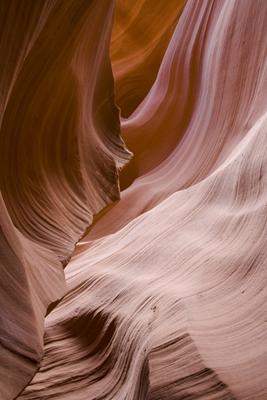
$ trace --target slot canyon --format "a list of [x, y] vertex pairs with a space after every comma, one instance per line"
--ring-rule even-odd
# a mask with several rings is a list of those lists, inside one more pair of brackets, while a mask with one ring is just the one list
[[1, 184], [0, 297], [0, 400], [267, 400], [267, 0], [0, 0], [0, 180]]

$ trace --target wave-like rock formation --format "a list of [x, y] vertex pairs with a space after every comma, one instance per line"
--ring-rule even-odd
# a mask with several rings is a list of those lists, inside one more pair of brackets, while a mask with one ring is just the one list
[[156, 77], [163, 56], [182, 10], [185, 4], [185, 0], [134, 0], [117, 0], [117, 4], [111, 42], [111, 54], [112, 66], [116, 83], [116, 102], [120, 106], [123, 116], [128, 117], [135, 109], [149, 91]]
[[134, 159], [125, 169], [121, 178], [122, 184], [126, 187], [135, 179], [132, 185], [122, 192], [122, 200], [94, 228], [89, 237], [94, 239], [115, 231], [140, 214], [150, 209], [175, 191], [187, 188], [205, 178], [221, 164], [266, 110], [267, 77], [266, 62], [266, 6], [261, 2], [241, 1], [211, 1], [188, 2], [179, 21], [163, 60], [156, 80], [149, 94], [130, 117], [122, 122], [122, 129], [128, 147], [134, 152]]
[[54, 251], [63, 262], [71, 253], [75, 243], [92, 220], [92, 216], [111, 201], [119, 198], [117, 171], [125, 162], [129, 158], [119, 137], [119, 112], [114, 103], [114, 87], [109, 58], [109, 41], [112, 25], [113, 6], [111, 1], [102, 1], [98, 5], [93, 1], [37, 1], [21, 2], [15, 0], [5, 3], [1, 12], [3, 32], [1, 46], [3, 93], [3, 106], [1, 130], [1, 189], [11, 217], [17, 227], [26, 235]]
[[0, 303], [1, 307], [0, 324], [0, 399], [7, 399], [14, 398], [31, 379], [34, 372], [39, 365], [43, 355], [44, 316], [49, 305], [59, 300], [64, 295], [66, 290], [63, 271], [60, 263], [52, 252], [31, 241], [22, 235], [14, 226], [11, 221], [2, 198], [1, 199], [1, 212], [0, 219], [1, 223], [0, 258]]
[[0, 398], [28, 400], [185, 400], [263, 400], [267, 399], [267, 113], [267, 2], [263, 0], [136, 0], [58, 0], [22, 1], [12, 0], [1, 5], [1, 144], [2, 237], [1, 241]]
[[108, 0], [99, 2], [85, 0], [55, 1], [25, 1], [11, 0], [0, 4], [1, 41], [0, 46], [1, 68], [0, 85], [1, 89], [0, 178], [3, 200], [1, 212], [2, 237], [1, 242], [1, 316], [0, 335], [1, 351], [0, 355], [1, 375], [0, 398], [4, 400], [17, 395], [30, 380], [41, 360], [43, 336], [43, 319], [48, 305], [63, 296], [64, 278], [60, 262], [66, 264], [77, 242], [92, 221], [92, 217], [107, 204], [119, 198], [118, 171], [130, 157], [120, 136], [119, 111], [114, 102], [114, 84], [109, 56], [109, 46], [114, 8], [114, 3]]

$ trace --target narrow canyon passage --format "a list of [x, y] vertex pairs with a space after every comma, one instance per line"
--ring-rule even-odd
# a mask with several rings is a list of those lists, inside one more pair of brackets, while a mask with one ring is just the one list
[[0, 3], [1, 108], [0, 133], [1, 228], [0, 289], [0, 400], [194, 400], [267, 400], [267, 122], [267, 0], [11, 0]]

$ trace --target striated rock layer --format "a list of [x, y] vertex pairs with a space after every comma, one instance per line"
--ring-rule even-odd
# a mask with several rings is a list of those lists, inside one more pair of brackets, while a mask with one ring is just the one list
[[12, 399], [28, 384], [40, 362], [43, 352], [43, 322], [47, 307], [63, 296], [65, 285], [61, 263], [66, 264], [77, 241], [91, 222], [94, 214], [119, 196], [118, 171], [130, 157], [120, 136], [119, 111], [114, 102], [114, 85], [109, 56], [109, 46], [115, 2], [107, 1], [70, 0], [66, 1], [56, 0], [21, 1], [11, 0], [0, 4], [0, 21], [1, 31], [0, 46], [1, 68], [0, 85], [1, 91], [0, 105], [1, 109], [0, 130], [1, 236], [0, 278], [1, 282], [0, 305], [1, 310], [0, 327], [0, 400]]
[[[3, 113], [1, 131], [1, 188], [8, 210], [15, 225], [28, 237], [54, 251], [62, 261], [71, 254], [75, 243], [92, 220], [92, 215], [100, 211], [102, 207], [111, 201], [119, 198], [118, 182], [116, 169], [122, 166], [129, 157], [119, 136], [119, 112], [114, 104], [113, 81], [108, 54], [114, 4], [108, 0], [100, 2], [84, 0], [78, 1], [30, 1], [25, 3], [14, 0], [5, 4], [1, 12], [3, 31], [1, 40], [3, 95], [2, 101]], [[15, 26], [15, 32], [9, 30]]]
[[246, 135], [248, 131], [266, 111], [267, 73], [266, 7], [265, 2], [248, 0], [242, 1], [198, 1], [188, 1], [183, 12], [162, 62], [157, 78], [149, 94], [130, 117], [122, 122], [122, 129], [127, 145], [134, 153], [133, 161], [124, 170], [121, 179], [123, 185], [128, 188], [122, 192], [121, 201], [93, 229], [88, 237], [94, 239], [113, 232], [122, 227], [132, 219], [156, 205], [174, 192], [188, 187], [200, 181], [214, 171]]
[[40, 369], [20, 398], [25, 399], [94, 399], [236, 399], [265, 399], [267, 394], [266, 365], [266, 279], [267, 240], [266, 235], [267, 188], [266, 115], [261, 118], [231, 155], [212, 175], [186, 190], [179, 191], [149, 212], [137, 218], [120, 231], [95, 242], [91, 248], [74, 257], [66, 269], [68, 292], [57, 308], [45, 319], [45, 355]]
[[[5, 22], [1, 51], [7, 56], [2, 75], [3, 113], [1, 132], [1, 187], [3, 194], [3, 261], [0, 272], [4, 283], [1, 288], [1, 326], [0, 393], [3, 399], [56, 400], [175, 400], [190, 399], [213, 400], [267, 400], [267, 336], [266, 332], [267, 288], [267, 2], [263, 0], [118, 1], [114, 20], [114, 2], [104, 0], [31, 1], [24, 9], [15, 0], [4, 6], [2, 17]], [[121, 199], [112, 204], [119, 196], [118, 172], [130, 157], [120, 136], [119, 112], [114, 102], [112, 74], [108, 55], [112, 24], [114, 24], [110, 48], [117, 100], [122, 109], [121, 130], [126, 144], [133, 153], [133, 158], [120, 174]], [[64, 281], [60, 261], [65, 262], [71, 254], [71, 259], [64, 271]], [[13, 33], [8, 22], [16, 19], [18, 24]], [[93, 224], [73, 248], [96, 214]], [[52, 303], [43, 325], [43, 317], [47, 307]], [[65, 293], [60, 303], [52, 304]], [[9, 381], [5, 381], [5, 364]]]
[[1, 223], [0, 258], [0, 303], [1, 307], [0, 322], [0, 399], [12, 399], [26, 386], [31, 379], [41, 360], [43, 355], [44, 317], [48, 306], [62, 297], [66, 290], [63, 271], [60, 263], [52, 252], [31, 241], [22, 235], [13, 225], [7, 212], [4, 202], [1, 197], [1, 210], [0, 219]]

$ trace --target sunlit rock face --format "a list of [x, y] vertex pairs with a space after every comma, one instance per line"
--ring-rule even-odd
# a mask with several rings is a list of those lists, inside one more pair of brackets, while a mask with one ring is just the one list
[[266, 333], [267, 291], [267, 2], [263, 0], [136, 0], [57, 0], [24, 1], [12, 0], [0, 6], [1, 101], [0, 172], [1, 183], [0, 338], [0, 399], [56, 400], [180, 400], [184, 399], [219, 400], [267, 400], [267, 337]]

